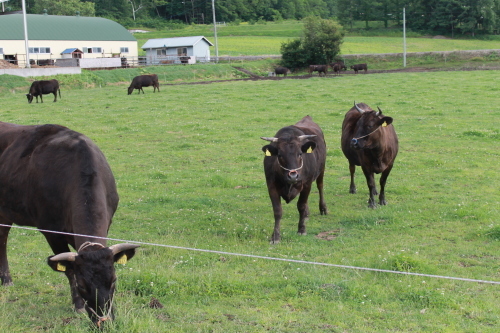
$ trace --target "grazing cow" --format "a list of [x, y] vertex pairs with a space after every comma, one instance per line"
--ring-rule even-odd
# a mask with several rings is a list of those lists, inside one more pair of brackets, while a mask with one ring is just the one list
[[[48, 257], [47, 262], [52, 269], [65, 273], [69, 281], [72, 299], [77, 311], [81, 312], [86, 310], [92, 321], [99, 327], [105, 320], [113, 318], [113, 305], [116, 278], [114, 262], [122, 262], [132, 258], [138, 245], [132, 244], [119, 244], [106, 247], [105, 239], [95, 237], [106, 237], [119, 200], [112, 172], [104, 156], [97, 146], [86, 136], [59, 125], [40, 125], [24, 126], [0, 122], [0, 224], [8, 226], [0, 226], [0, 277], [2, 285], [12, 285], [12, 280], [9, 270], [6, 251], [7, 238], [12, 224], [37, 227], [42, 232], [55, 255]], [[76, 236], [54, 233], [48, 231], [72, 233]], [[70, 252], [69, 244], [78, 252]]]
[[28, 94], [26, 94], [29, 103], [31, 103], [35, 96], [37, 104], [38, 102], [38, 96], [40, 96], [41, 103], [43, 103], [42, 95], [45, 94], [50, 94], [50, 93], [54, 94], [54, 102], [58, 101], [57, 100], [57, 92], [59, 92], [59, 96], [61, 99], [61, 95], [58, 81], [54, 79], [50, 80], [34, 81], [31, 86]]
[[285, 78], [288, 75], [286, 74], [291, 74], [291, 73], [290, 69], [289, 69], [285, 67], [277, 67], [276, 69], [275, 67], [275, 72], [276, 76], [279, 75], [283, 74]]
[[340, 73], [342, 69], [346, 70], [347, 68], [343, 62], [334, 62], [336, 63], [331, 63], [330, 66], [334, 72], [334, 75], [340, 75]]
[[159, 85], [158, 76], [155, 74], [149, 74], [147, 75], [142, 75], [134, 77], [134, 78], [128, 88], [128, 95], [132, 94], [132, 93], [134, 89], [138, 89], [138, 91], [139, 95], [141, 91], [144, 93], [143, 87], [147, 87], [152, 86], [154, 87], [154, 92], [155, 92], [157, 88], [159, 92]]
[[356, 193], [356, 187], [354, 181], [354, 174], [356, 165], [361, 167], [366, 178], [369, 190], [369, 208], [375, 208], [376, 204], [374, 196], [377, 195], [374, 173], [378, 174], [382, 173], [380, 180], [380, 186], [379, 205], [386, 205], [385, 194], [385, 187], [386, 181], [393, 166], [398, 150], [398, 139], [393, 124], [392, 126], [393, 118], [384, 116], [379, 108], [378, 112], [373, 111], [369, 106], [363, 103], [355, 104], [346, 114], [342, 125], [341, 146], [344, 154], [348, 160], [351, 177], [350, 188], [350, 193]]
[[328, 69], [328, 65], [310, 65], [308, 71], [311, 76], [313, 73], [313, 72], [317, 71], [320, 77], [322, 72], [326, 77]]
[[357, 71], [364, 70], [366, 74], [367, 70], [367, 64], [355, 64], [357, 65], [353, 65], [349, 67], [354, 70], [356, 75], [359, 72]]
[[319, 207], [321, 215], [327, 214], [327, 209], [323, 194], [323, 181], [326, 158], [326, 145], [322, 131], [310, 116], [306, 116], [294, 125], [285, 127], [279, 130], [274, 137], [261, 137], [261, 139], [272, 142], [261, 149], [265, 152], [264, 168], [267, 186], [274, 213], [275, 225], [271, 240], [272, 245], [280, 242], [280, 225], [282, 214], [281, 197], [288, 203], [300, 194], [297, 204], [299, 215], [298, 234], [306, 235], [306, 222], [309, 215], [308, 198], [313, 182], [316, 181], [320, 197]]

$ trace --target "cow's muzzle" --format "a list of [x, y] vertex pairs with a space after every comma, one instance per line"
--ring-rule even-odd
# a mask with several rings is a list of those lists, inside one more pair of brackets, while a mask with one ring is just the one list
[[293, 184], [298, 182], [300, 177], [298, 176], [300, 176], [297, 170], [297, 169], [293, 170], [289, 170], [289, 171], [287, 175], [287, 180], [289, 183], [293, 183]]

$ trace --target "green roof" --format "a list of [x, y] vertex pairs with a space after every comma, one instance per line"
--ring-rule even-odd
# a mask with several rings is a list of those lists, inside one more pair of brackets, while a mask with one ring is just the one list
[[[71, 40], [106, 41], [136, 41], [135, 37], [119, 24], [111, 20], [103, 18], [97, 17], [63, 16], [27, 14], [28, 40]], [[0, 40], [24, 40], [23, 14], [11, 14], [9, 15], [0, 15]]]

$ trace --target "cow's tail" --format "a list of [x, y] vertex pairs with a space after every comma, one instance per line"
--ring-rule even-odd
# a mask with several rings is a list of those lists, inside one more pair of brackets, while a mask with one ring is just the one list
[[60, 99], [61, 97], [61, 95], [60, 88], [58, 88], [59, 96]]

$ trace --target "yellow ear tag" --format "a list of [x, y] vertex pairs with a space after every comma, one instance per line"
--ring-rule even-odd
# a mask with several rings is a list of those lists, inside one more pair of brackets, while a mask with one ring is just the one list
[[120, 264], [126, 264], [127, 262], [127, 257], [125, 254], [117, 260], [117, 263]]
[[384, 123], [380, 126], [385, 127], [387, 126], [387, 122], [385, 120]]
[[271, 156], [271, 154], [269, 150], [267, 149], [266, 148], [265, 156]]
[[56, 269], [58, 270], [56, 271], [64, 272], [66, 271], [66, 267], [60, 263], [58, 261], [57, 265]]
[[312, 147], [309, 147], [306, 152], [308, 153], [312, 153], [313, 151]]

